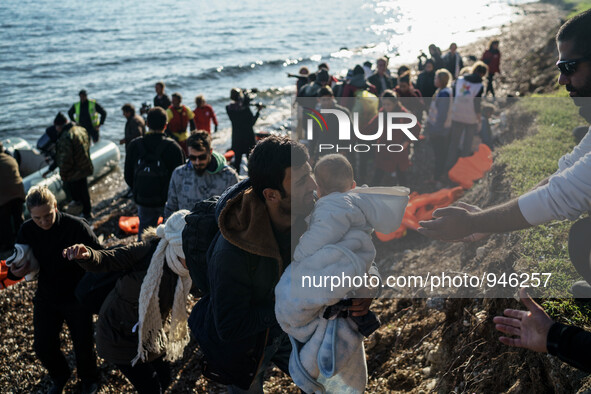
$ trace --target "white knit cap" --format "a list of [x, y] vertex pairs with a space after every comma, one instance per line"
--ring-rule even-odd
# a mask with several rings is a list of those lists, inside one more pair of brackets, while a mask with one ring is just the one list
[[[156, 230], [156, 233], [159, 238], [164, 239], [168, 242], [168, 247], [171, 248], [174, 253], [177, 257], [185, 258], [182, 248], [182, 232], [185, 226], [185, 216], [190, 213], [188, 210], [181, 210], [172, 214], [165, 223], [158, 226]], [[168, 258], [168, 251], [167, 256]]]
[[[171, 215], [165, 223], [157, 227], [156, 233], [160, 240], [151, 260], [150, 265], [142, 283], [139, 297], [138, 320], [138, 353], [132, 361], [132, 366], [138, 362], [147, 360], [149, 351], [157, 354], [166, 351], [166, 360], [175, 361], [181, 357], [184, 349], [189, 340], [187, 325], [186, 300], [192, 284], [189, 272], [179, 261], [179, 257], [184, 259], [184, 253], [182, 249], [182, 234], [185, 224], [185, 216], [191, 212], [187, 210], [180, 210]], [[168, 332], [164, 331], [160, 310], [158, 296], [165, 261], [171, 270], [178, 275], [171, 315], [171, 320]]]

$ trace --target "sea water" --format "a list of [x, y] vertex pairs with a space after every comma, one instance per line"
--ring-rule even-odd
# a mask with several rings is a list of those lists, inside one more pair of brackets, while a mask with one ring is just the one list
[[195, 95], [203, 94], [217, 113], [221, 131], [214, 141], [218, 150], [229, 146], [229, 121], [225, 111], [231, 88], [258, 88], [258, 99], [267, 105], [254, 129], [282, 131], [288, 129], [292, 95], [295, 90], [295, 79], [287, 78], [287, 73], [296, 73], [303, 65], [315, 71], [319, 62], [327, 62], [332, 73], [344, 75], [347, 69], [385, 54], [391, 57], [391, 66], [416, 62], [419, 51], [434, 43], [445, 50], [453, 40], [460, 45], [498, 33], [500, 26], [520, 16], [523, 12], [515, 5], [526, 1], [495, 0], [441, 1], [425, 0], [253, 1], [218, 0], [214, 1], [160, 0], [156, 2], [142, 2], [126, 0], [106, 0], [87, 2], [71, 0], [3, 0], [0, 5], [0, 139], [19, 136], [34, 144], [59, 111], [66, 112], [78, 98], [78, 91], [84, 89], [106, 109], [108, 116], [100, 137], [117, 141], [122, 138], [125, 121], [120, 109], [127, 102], [134, 104], [138, 112], [142, 102], [152, 103], [155, 81], [165, 81], [167, 93], [180, 92], [186, 105], [193, 109]]

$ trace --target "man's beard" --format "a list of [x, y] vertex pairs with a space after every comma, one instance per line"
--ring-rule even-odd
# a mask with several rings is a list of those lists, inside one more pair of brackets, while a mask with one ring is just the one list
[[572, 85], [566, 85], [566, 90], [569, 92], [576, 92], [578, 96], [572, 97], [574, 104], [579, 107], [579, 112], [580, 116], [587, 120], [587, 121], [591, 123], [591, 82], [579, 89], [572, 88]]
[[583, 106], [588, 106], [591, 101], [591, 81], [580, 89], [576, 89], [571, 85], [566, 85], [565, 87], [568, 92], [576, 92], [577, 95], [574, 97], [572, 97], [575, 104], [580, 107]]
[[206, 167], [200, 168], [196, 168], [194, 167], [195, 170], [198, 176], [202, 176], [205, 172], [206, 171]]

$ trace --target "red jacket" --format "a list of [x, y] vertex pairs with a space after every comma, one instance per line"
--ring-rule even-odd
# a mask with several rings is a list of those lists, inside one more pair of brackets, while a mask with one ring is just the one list
[[500, 61], [501, 55], [499, 50], [494, 51], [486, 50], [483, 55], [481, 60], [488, 65], [489, 69], [489, 74], [494, 74], [499, 72], [500, 70]]
[[211, 124], [212, 120], [217, 127], [218, 123], [215, 113], [213, 109], [210, 104], [206, 104], [201, 107], [196, 107], [193, 112], [195, 116], [194, 120], [195, 122], [195, 126], [197, 130], [205, 130], [211, 134]]

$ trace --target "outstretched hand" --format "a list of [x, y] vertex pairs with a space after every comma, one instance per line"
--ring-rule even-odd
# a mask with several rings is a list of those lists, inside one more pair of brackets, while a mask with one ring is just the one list
[[[489, 233], [473, 233], [463, 238], [453, 241], [462, 242], [475, 242], [483, 239], [489, 236]], [[464, 202], [459, 202], [457, 205], [458, 207], [466, 209], [468, 212], [473, 213], [483, 211], [480, 207], [468, 204]]]
[[90, 259], [90, 253], [88, 249], [82, 244], [77, 244], [69, 247], [63, 250], [62, 255], [65, 258], [69, 260], [77, 260]]
[[522, 303], [527, 307], [528, 311], [510, 309], [506, 309], [503, 316], [497, 316], [492, 319], [495, 324], [495, 328], [501, 332], [515, 337], [500, 336], [499, 340], [508, 346], [525, 348], [539, 352], [547, 352], [547, 338], [550, 328], [554, 322], [552, 320], [536, 302], [531, 299], [523, 287], [519, 292]]
[[439, 208], [433, 212], [434, 219], [427, 221], [419, 221], [421, 227], [417, 230], [421, 234], [434, 239], [446, 241], [455, 241], [462, 240], [466, 237], [472, 235], [472, 224], [470, 212], [465, 206], [469, 204], [458, 203], [458, 206]]

